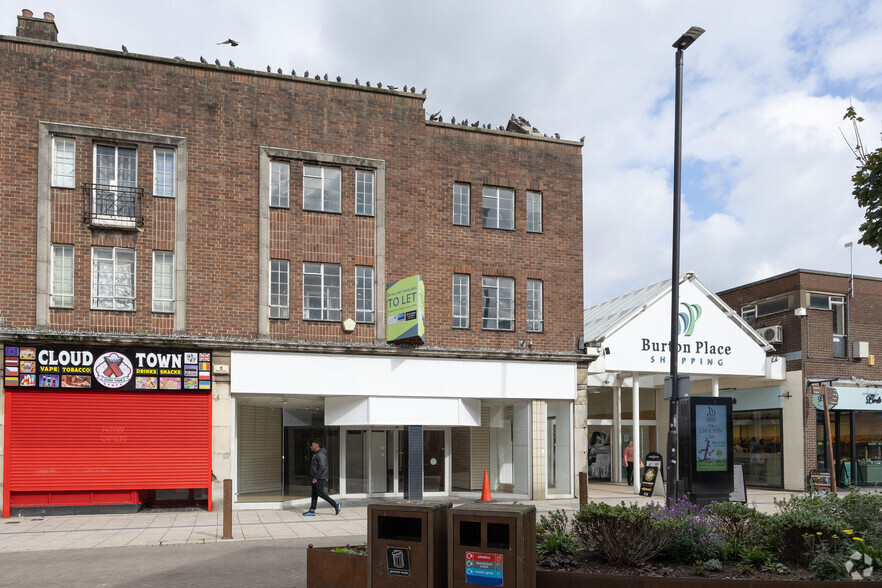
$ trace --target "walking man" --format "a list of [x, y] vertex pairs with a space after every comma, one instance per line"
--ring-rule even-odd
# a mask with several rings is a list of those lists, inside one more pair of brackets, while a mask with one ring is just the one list
[[318, 496], [328, 502], [338, 515], [343, 506], [328, 496], [325, 489], [329, 478], [327, 451], [322, 447], [320, 440], [314, 440], [311, 444], [311, 448], [313, 455], [310, 464], [310, 474], [312, 486], [311, 501], [310, 509], [303, 516], [315, 516], [315, 512]]

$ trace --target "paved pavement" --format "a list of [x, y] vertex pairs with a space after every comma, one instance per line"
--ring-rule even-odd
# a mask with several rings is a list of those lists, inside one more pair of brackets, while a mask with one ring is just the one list
[[[68, 549], [91, 549], [109, 547], [121, 547], [183, 545], [199, 545], [232, 541], [260, 541], [286, 539], [320, 539], [324, 537], [350, 537], [364, 541], [367, 533], [367, 505], [377, 500], [344, 500], [339, 516], [326, 504], [320, 504], [315, 517], [305, 517], [301, 514], [307, 508], [259, 510], [233, 510], [233, 539], [223, 539], [223, 510], [219, 509], [211, 512], [195, 509], [152, 509], [133, 514], [113, 515], [67, 515], [0, 519], [0, 554], [25, 551], [50, 551]], [[588, 491], [588, 500], [613, 504], [625, 501], [641, 504], [664, 499], [658, 495], [652, 498], [637, 496], [627, 485], [591, 482]], [[764, 512], [775, 512], [774, 500], [786, 498], [795, 493], [770, 490], [747, 489], [747, 503]], [[519, 499], [518, 504], [534, 504], [539, 515], [552, 510], [562, 509], [571, 512], [579, 509], [579, 501], [575, 498], [535, 501]], [[473, 503], [474, 499], [438, 498], [432, 501], [451, 501], [455, 504]], [[508, 501], [497, 495], [499, 502]]]
[[[0, 519], [0, 554], [13, 552], [143, 546], [194, 545], [225, 542], [342, 537], [365, 538], [367, 530], [367, 506], [372, 500], [342, 500], [344, 507], [337, 517], [326, 504], [320, 504], [315, 517], [303, 517], [301, 513], [307, 508], [262, 510], [233, 510], [232, 540], [223, 540], [223, 509], [210, 512], [194, 509], [155, 509], [133, 514], [115, 515], [77, 515], [30, 517]], [[589, 500], [617, 504], [622, 501], [642, 503], [661, 500], [663, 496], [648, 498], [635, 495], [625, 484], [593, 483], [589, 483]], [[748, 504], [764, 512], [774, 512], [773, 500], [789, 497], [791, 492], [747, 489]], [[517, 502], [535, 505], [539, 514], [559, 509], [573, 512], [578, 509], [578, 498]], [[473, 503], [473, 499], [440, 498], [431, 500], [444, 501], [449, 500], [456, 504]], [[507, 501], [498, 495], [499, 502]]]
[[[302, 517], [304, 508], [264, 510], [234, 510], [232, 524], [233, 539], [223, 540], [223, 512], [191, 509], [158, 509], [123, 515], [81, 515], [30, 517], [0, 519], [0, 586], [180, 586], [234, 586], [238, 585], [305, 586], [307, 545], [324, 546], [363, 543], [367, 538], [367, 505], [377, 500], [344, 500], [341, 515], [335, 516], [328, 505], [320, 504], [315, 517]], [[589, 500], [617, 504], [621, 501], [643, 503], [664, 499], [636, 496], [626, 484], [593, 483], [589, 484]], [[775, 512], [774, 500], [786, 498], [795, 493], [747, 488], [748, 503], [763, 512]], [[578, 509], [578, 498], [538, 501], [516, 501], [520, 504], [534, 504], [538, 515], [561, 508], [570, 512]], [[438, 498], [456, 504], [474, 504], [474, 499]], [[498, 502], [507, 502], [497, 494]]]

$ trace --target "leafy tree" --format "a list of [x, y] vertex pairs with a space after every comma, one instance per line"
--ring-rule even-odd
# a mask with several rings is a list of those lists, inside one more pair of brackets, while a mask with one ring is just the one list
[[855, 138], [855, 145], [848, 144], [859, 163], [856, 173], [851, 177], [854, 185], [853, 194], [861, 207], [865, 209], [864, 221], [860, 227], [862, 235], [858, 241], [861, 244], [868, 245], [882, 253], [882, 147], [872, 151], [868, 151], [861, 138], [858, 125], [865, 120], [857, 114], [853, 107], [849, 106], [843, 119], [852, 121]]

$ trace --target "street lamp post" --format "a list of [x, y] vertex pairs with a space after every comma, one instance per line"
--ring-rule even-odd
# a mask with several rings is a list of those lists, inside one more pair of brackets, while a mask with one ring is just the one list
[[682, 86], [683, 52], [687, 48], [704, 33], [704, 28], [692, 27], [672, 45], [676, 49], [675, 62], [676, 73], [675, 94], [675, 127], [673, 189], [673, 235], [672, 254], [671, 331], [670, 349], [671, 353], [670, 373], [671, 381], [671, 396], [669, 413], [667, 500], [679, 499], [678, 493], [679, 469], [677, 449], [678, 436], [677, 427], [678, 384], [679, 286], [681, 175], [682, 111]]

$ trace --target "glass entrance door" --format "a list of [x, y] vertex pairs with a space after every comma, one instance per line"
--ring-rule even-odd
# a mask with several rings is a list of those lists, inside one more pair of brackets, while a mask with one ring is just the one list
[[431, 430], [423, 429], [423, 459], [424, 493], [440, 493], [447, 492], [446, 481], [446, 430]]
[[373, 495], [382, 495], [394, 493], [395, 468], [394, 457], [394, 431], [390, 430], [370, 431], [371, 442], [369, 459], [371, 476], [369, 493]]
[[346, 483], [345, 494], [352, 495], [380, 496], [393, 494], [397, 491], [394, 486], [396, 464], [395, 431], [391, 429], [379, 430], [347, 430], [345, 434], [345, 479]]

